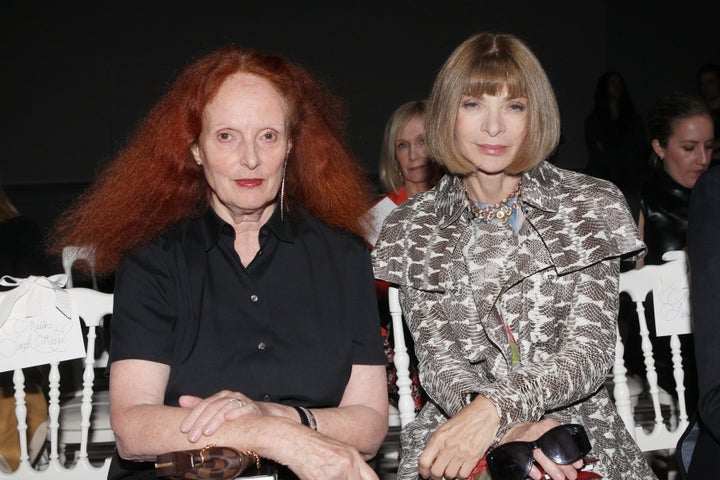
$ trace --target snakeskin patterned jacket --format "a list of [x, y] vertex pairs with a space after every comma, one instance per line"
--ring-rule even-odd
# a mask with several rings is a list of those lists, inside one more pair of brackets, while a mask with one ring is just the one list
[[[562, 423], [582, 423], [594, 447], [590, 455], [599, 458], [593, 469], [605, 479], [656, 478], [619, 417], [603, 383], [614, 362], [620, 261], [642, 255], [645, 249], [623, 196], [612, 183], [543, 163], [523, 175], [522, 200], [523, 219], [517, 235], [509, 225], [484, 224], [472, 217], [459, 177], [446, 175], [435, 188], [412, 197], [392, 212], [386, 220], [372, 254], [376, 278], [399, 285], [404, 318], [412, 334], [419, 362], [421, 383], [431, 398], [415, 420], [403, 429], [399, 479], [418, 479], [417, 460], [432, 432], [465, 406], [466, 393], [480, 393], [493, 401], [502, 420], [498, 438], [515, 424], [551, 417]], [[519, 350], [519, 366], [513, 359], [509, 330]]]

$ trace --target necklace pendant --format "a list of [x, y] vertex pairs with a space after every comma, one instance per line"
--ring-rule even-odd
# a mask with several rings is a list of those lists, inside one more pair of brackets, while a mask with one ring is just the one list
[[[494, 220], [500, 224], [505, 224], [509, 223], [510, 219], [514, 212], [520, 208], [520, 190], [522, 183], [522, 179], [519, 179], [515, 189], [504, 200], [483, 207], [471, 199], [467, 190], [463, 183], [463, 187], [466, 199], [468, 201], [471, 214], [483, 223], [489, 223]], [[512, 201], [514, 203], [508, 204]]]

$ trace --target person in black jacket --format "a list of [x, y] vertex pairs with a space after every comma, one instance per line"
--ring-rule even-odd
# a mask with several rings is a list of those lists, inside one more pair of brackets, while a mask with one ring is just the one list
[[[663, 264], [662, 255], [671, 250], [683, 250], [687, 248], [686, 237], [690, 197], [693, 187], [702, 173], [707, 170], [710, 163], [713, 138], [713, 123], [709, 107], [703, 99], [694, 93], [674, 92], [659, 98], [653, 106], [649, 116], [648, 123], [653, 151], [653, 171], [643, 187], [640, 203], [641, 209], [638, 222], [638, 226], [647, 248], [647, 255], [637, 264]], [[656, 337], [652, 303], [649, 299], [645, 308], [654, 354], [659, 387], [674, 395], [675, 387], [669, 337]], [[644, 376], [645, 370], [640, 344], [640, 337], [636, 322], [628, 322], [627, 305], [624, 301], [619, 316], [620, 328], [626, 347], [625, 362], [632, 373]], [[689, 414], [693, 414], [697, 398], [697, 385], [692, 336], [684, 334], [681, 338], [685, 376], [685, 395]]]
[[[691, 423], [688, 433], [696, 426], [695, 446], [685, 478], [689, 480], [698, 479], [720, 478], [720, 383], [720, 327], [720, 295], [720, 251], [718, 247], [720, 240], [720, 170], [713, 168], [702, 175], [696, 184], [691, 197], [688, 228], [688, 255], [690, 266], [690, 294], [694, 325], [694, 339], [699, 385], [699, 397], [696, 421]], [[683, 455], [684, 447], [682, 439], [676, 452], [682, 455], [681, 472], [685, 469], [688, 456]]]
[[30, 275], [47, 275], [51, 273], [50, 262], [44, 251], [44, 243], [43, 234], [38, 224], [32, 218], [20, 214], [0, 186], [0, 276], [7, 275], [18, 277], [26, 277]]

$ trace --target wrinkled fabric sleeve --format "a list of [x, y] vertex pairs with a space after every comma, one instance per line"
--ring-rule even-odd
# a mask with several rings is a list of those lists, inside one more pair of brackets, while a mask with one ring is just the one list
[[126, 359], [141, 359], [171, 365], [174, 348], [174, 329], [177, 316], [175, 308], [176, 302], [176, 287], [173, 279], [174, 271], [163, 243], [157, 239], [124, 259], [116, 275], [114, 305], [114, 311], [111, 324], [110, 363]]
[[549, 411], [565, 407], [592, 394], [602, 385], [614, 359], [618, 294], [619, 261], [615, 259], [602, 262], [572, 274], [564, 288], [572, 288], [573, 303], [566, 318], [556, 319], [563, 326], [558, 330], [561, 343], [557, 353], [549, 356], [541, 362], [524, 364], [522, 368], [492, 382], [484, 376], [483, 368], [475, 368], [465, 360], [459, 342], [451, 339], [455, 337], [448, 318], [440, 309], [440, 304], [431, 299], [433, 294], [406, 287], [401, 288], [401, 300], [406, 321], [414, 335], [416, 352], [421, 365], [421, 383], [432, 399], [451, 417], [466, 405], [465, 398], [467, 393], [474, 392], [482, 394], [494, 402], [501, 417], [501, 433], [516, 423], [541, 420]]
[[478, 391], [494, 402], [501, 417], [501, 434], [514, 424], [542, 419], [547, 413], [568, 406], [590, 395], [602, 386], [614, 361], [619, 283], [619, 259], [608, 259], [571, 274], [569, 278], [558, 280], [558, 287], [572, 289], [569, 311], [565, 317], [555, 319], [560, 325], [557, 337], [560, 344], [556, 352], [539, 362], [525, 364], [518, 371], [512, 372], [495, 382], [481, 386]]
[[465, 397], [467, 393], [478, 392], [481, 384], [487, 382], [465, 359], [459, 342], [455, 340], [456, 335], [453, 331], [448, 316], [441, 308], [440, 303], [432, 298], [440, 294], [421, 291], [410, 287], [401, 287], [400, 298], [405, 321], [413, 335], [416, 355], [419, 362], [419, 371], [421, 384], [426, 392], [449, 417], [456, 415], [465, 405]]

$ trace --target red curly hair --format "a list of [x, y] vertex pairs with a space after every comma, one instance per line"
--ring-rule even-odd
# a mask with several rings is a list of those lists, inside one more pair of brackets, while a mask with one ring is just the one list
[[372, 187], [344, 140], [340, 101], [301, 67], [276, 54], [227, 45], [199, 58], [181, 73], [169, 90], [152, 109], [130, 138], [128, 143], [97, 179], [59, 219], [50, 236], [50, 251], [59, 255], [65, 245], [91, 245], [95, 247], [95, 270], [100, 275], [113, 273], [124, 255], [165, 231], [181, 220], [201, 214], [208, 206], [208, 188], [202, 169], [197, 168], [190, 150], [200, 134], [203, 110], [229, 76], [241, 72], [257, 75], [269, 81], [285, 99], [289, 107], [290, 140], [293, 146], [288, 158], [285, 186], [285, 204], [288, 211], [299, 205], [331, 226], [363, 234], [362, 217], [372, 203]]

